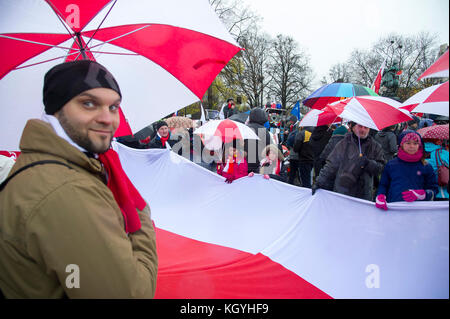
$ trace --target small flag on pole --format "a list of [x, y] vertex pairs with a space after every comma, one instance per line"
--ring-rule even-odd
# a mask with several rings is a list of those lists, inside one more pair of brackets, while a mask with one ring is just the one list
[[381, 86], [381, 82], [385, 67], [386, 59], [385, 59], [382, 64], [374, 81], [371, 87], [371, 88], [374, 92], [378, 94], [379, 90]]
[[291, 111], [291, 114], [295, 115], [299, 121], [300, 119], [300, 101], [297, 101], [295, 105]]

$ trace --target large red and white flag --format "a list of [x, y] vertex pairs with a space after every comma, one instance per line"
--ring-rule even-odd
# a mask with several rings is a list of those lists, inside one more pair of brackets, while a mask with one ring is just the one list
[[271, 179], [267, 180], [258, 174], [236, 180], [231, 184], [224, 183], [224, 178], [168, 150], [138, 150], [115, 144], [124, 169], [143, 197], [148, 201], [156, 228], [157, 251], [159, 259], [156, 298], [184, 299], [189, 298], [269, 299], [316, 298], [449, 298], [449, 225], [448, 202], [388, 203], [388, 212], [377, 209], [373, 202], [357, 199], [319, 189], [313, 197], [309, 189], [297, 187]]
[[386, 61], [386, 59], [385, 59], [382, 64], [372, 85], [371, 88], [374, 92], [378, 94], [379, 90], [381, 86], [382, 77], [384, 72]]

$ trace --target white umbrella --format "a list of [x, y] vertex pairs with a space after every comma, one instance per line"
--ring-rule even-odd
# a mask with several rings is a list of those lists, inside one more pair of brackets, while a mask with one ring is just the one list
[[22, 129], [29, 118], [40, 118], [42, 114], [42, 89], [44, 74], [53, 66], [68, 60], [80, 59], [84, 54], [86, 58], [93, 58], [109, 69], [119, 83], [123, 96], [122, 109], [134, 132], [163, 117], [185, 106], [200, 100], [213, 80], [225, 65], [240, 49], [206, 1], [202, 0], [179, 1], [175, 0], [156, 1], [150, 0], [100, 0], [92, 1], [72, 0], [68, 1], [52, 0], [43, 1], [15, 0], [0, 2], [0, 95], [2, 99], [2, 115], [0, 119], [1, 135], [0, 149], [17, 149]]

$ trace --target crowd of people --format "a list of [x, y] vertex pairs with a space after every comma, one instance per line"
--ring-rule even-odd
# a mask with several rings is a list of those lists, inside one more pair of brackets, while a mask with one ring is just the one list
[[[416, 200], [448, 200], [448, 185], [438, 185], [439, 166], [449, 166], [448, 140], [424, 139], [416, 131], [420, 128], [437, 124], [448, 123], [448, 118], [435, 122], [431, 119], [414, 117], [411, 121], [397, 124], [377, 131], [353, 122], [313, 127], [300, 127], [297, 117], [292, 115], [282, 122], [282, 128], [276, 137], [270, 131], [268, 114], [261, 108], [254, 108], [250, 112], [245, 124], [258, 135], [259, 140], [249, 139], [239, 140], [223, 145], [221, 149], [207, 150], [203, 142], [191, 143], [189, 158], [193, 161], [193, 154], [209, 154], [208, 161], [202, 156], [197, 156], [197, 163], [225, 177], [227, 183], [245, 176], [252, 176], [256, 173], [262, 174], [266, 179], [273, 178], [290, 184], [312, 189], [312, 195], [320, 188], [355, 197], [377, 202], [409, 201], [412, 197]], [[160, 143], [156, 145], [155, 140], [171, 138], [170, 130], [164, 121], [160, 121], [155, 124], [157, 133], [147, 147], [167, 148]], [[225, 107], [232, 114], [236, 114], [233, 100], [229, 99]], [[190, 141], [200, 138], [190, 131]], [[417, 144], [417, 149], [408, 148], [413, 142]], [[415, 198], [405, 194], [421, 194]], [[180, 136], [172, 142], [180, 142]]]

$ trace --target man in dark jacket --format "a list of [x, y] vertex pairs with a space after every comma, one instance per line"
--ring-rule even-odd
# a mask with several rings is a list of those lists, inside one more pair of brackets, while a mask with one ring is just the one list
[[160, 121], [155, 124], [155, 128], [157, 132], [156, 136], [150, 141], [148, 148], [154, 148], [165, 149], [163, 148], [171, 149], [175, 144], [179, 142], [179, 139], [173, 139], [170, 132], [168, 125], [165, 121]]
[[310, 143], [313, 154], [314, 175], [315, 177], [319, 176], [320, 170], [322, 166], [320, 162], [320, 155], [327, 144], [331, 137], [333, 132], [328, 125], [324, 125], [313, 128], [315, 129], [312, 132], [311, 139]]
[[395, 129], [395, 125], [385, 128], [377, 133], [374, 137], [375, 141], [377, 141], [382, 147], [384, 154], [385, 159], [387, 162], [392, 159], [397, 152], [398, 148], [397, 143], [397, 137], [393, 131]]
[[326, 162], [326, 160], [329, 155], [333, 150], [337, 143], [341, 141], [348, 132], [347, 126], [341, 125], [334, 130], [331, 137], [329, 141], [322, 152], [319, 157], [319, 166], [320, 164], [319, 173], [321, 169], [322, 169]]
[[296, 116], [295, 115], [291, 115], [288, 120], [284, 126], [283, 134], [282, 138], [282, 142], [286, 142], [290, 133], [292, 133], [295, 129], [295, 123], [298, 121]]
[[386, 162], [384, 158], [383, 151], [380, 145], [369, 136], [369, 128], [352, 122], [350, 124], [351, 133], [349, 133], [336, 145], [334, 149], [328, 157], [325, 165], [312, 188], [313, 196], [317, 188], [331, 190], [343, 194], [368, 200], [373, 200], [373, 177], [380, 174]]
[[302, 187], [311, 188], [311, 173], [313, 166], [313, 150], [311, 144], [311, 138], [312, 134], [309, 129], [304, 127], [300, 127], [298, 132], [295, 137], [293, 148], [298, 155], [298, 165]]
[[224, 114], [224, 118], [226, 119], [230, 117], [234, 114], [235, 114], [235, 103], [233, 99], [231, 98], [227, 100], [226, 105], [223, 110]]
[[249, 117], [249, 121], [246, 125], [251, 128], [259, 138], [259, 140], [244, 140], [244, 150], [247, 156], [248, 170], [250, 174], [250, 172], [259, 173], [259, 167], [261, 158], [260, 155], [266, 146], [272, 143], [272, 139], [268, 131], [264, 125], [268, 120], [267, 113], [263, 110], [259, 108], [255, 108], [250, 111]]

